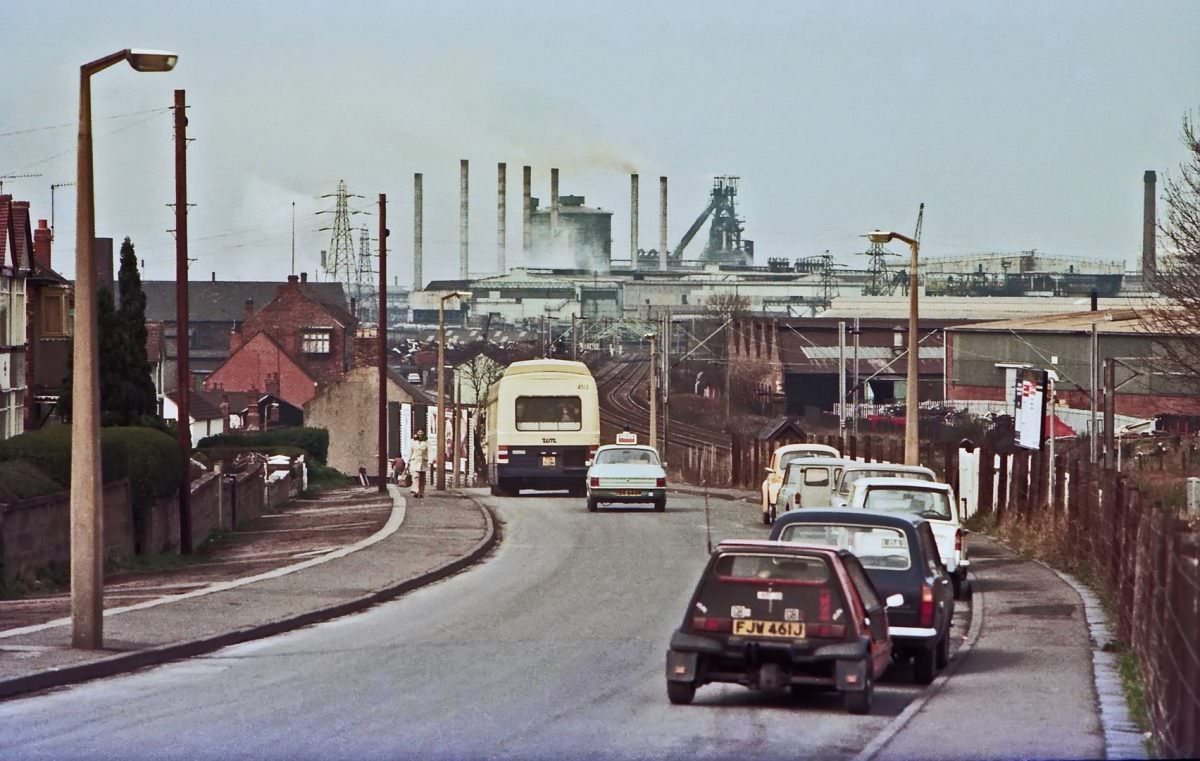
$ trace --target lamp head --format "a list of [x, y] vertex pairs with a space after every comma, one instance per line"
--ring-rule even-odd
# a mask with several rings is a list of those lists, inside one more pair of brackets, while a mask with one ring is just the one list
[[869, 232], [867, 236], [870, 241], [875, 244], [882, 244], [890, 242], [894, 237], [894, 233], [877, 229]]
[[165, 72], [170, 71], [175, 67], [178, 57], [176, 53], [167, 51], [136, 49], [131, 49], [127, 54], [127, 60], [134, 69], [140, 72]]

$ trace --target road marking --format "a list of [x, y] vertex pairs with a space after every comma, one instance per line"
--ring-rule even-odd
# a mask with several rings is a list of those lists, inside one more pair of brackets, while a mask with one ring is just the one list
[[[377, 543], [397, 531], [403, 522], [406, 514], [406, 503], [400, 488], [390, 484], [387, 489], [393, 500], [392, 511], [385, 525], [369, 537], [324, 555], [251, 576], [211, 584], [202, 588], [174, 595], [160, 597], [137, 604], [107, 609], [102, 612], [105, 617], [118, 615], [122, 613], [155, 607], [159, 605], [202, 596], [243, 586], [260, 581], [277, 578], [336, 559], [341, 558]], [[66, 617], [39, 624], [0, 631], [0, 639], [29, 634], [71, 624], [72, 618]]]

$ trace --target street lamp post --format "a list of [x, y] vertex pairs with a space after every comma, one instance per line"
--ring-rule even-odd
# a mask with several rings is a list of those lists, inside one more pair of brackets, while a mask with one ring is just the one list
[[90, 76], [125, 60], [136, 70], [146, 72], [164, 72], [173, 69], [178, 57], [174, 53], [126, 49], [82, 65], [80, 71], [80, 103], [77, 150], [76, 274], [73, 361], [70, 500], [72, 643], [75, 648], [96, 649], [102, 648], [102, 594], [103, 572], [102, 491], [100, 451], [96, 271], [93, 245], [95, 221], [94, 216]]
[[440, 491], [445, 491], [444, 449], [445, 445], [445, 423], [444, 406], [445, 328], [445, 304], [449, 299], [462, 297], [458, 291], [441, 296], [439, 303], [438, 362], [437, 373], [437, 437], [435, 457], [436, 477], [436, 488]]
[[918, 279], [917, 275], [919, 244], [917, 240], [899, 233], [879, 230], [872, 230], [867, 236], [872, 243], [883, 244], [895, 239], [908, 243], [912, 251], [909, 272], [909, 314], [906, 385], [905, 420], [905, 465], [919, 465], [918, 412], [918, 304]]

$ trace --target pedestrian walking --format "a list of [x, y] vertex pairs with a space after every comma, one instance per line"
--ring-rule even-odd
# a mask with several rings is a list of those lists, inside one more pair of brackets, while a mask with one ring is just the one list
[[409, 470], [413, 478], [411, 494], [417, 498], [423, 498], [424, 494], [426, 471], [428, 464], [428, 445], [424, 430], [417, 430], [410, 443]]

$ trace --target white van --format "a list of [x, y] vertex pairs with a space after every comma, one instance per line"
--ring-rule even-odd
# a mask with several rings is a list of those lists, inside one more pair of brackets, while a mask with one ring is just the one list
[[788, 464], [796, 458], [819, 457], [840, 457], [841, 453], [834, 447], [818, 444], [792, 444], [778, 447], [774, 452], [769, 465], [766, 469], [768, 475], [761, 485], [761, 499], [762, 519], [764, 524], [770, 524], [776, 512], [775, 505], [779, 490], [782, 484], [785, 470]]
[[772, 510], [772, 523], [777, 513], [783, 513], [800, 508], [831, 507], [834, 488], [847, 463], [843, 458], [825, 457], [805, 457], [793, 459], [787, 466], [782, 483]]

